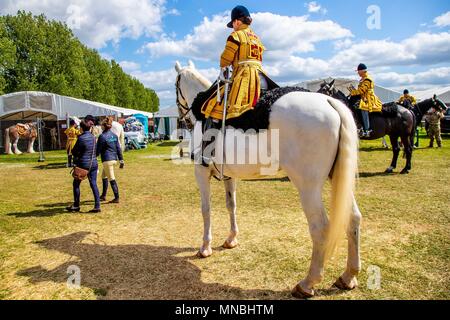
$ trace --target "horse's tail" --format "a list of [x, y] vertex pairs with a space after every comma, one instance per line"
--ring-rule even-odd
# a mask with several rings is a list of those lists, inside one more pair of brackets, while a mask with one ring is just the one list
[[327, 101], [338, 113], [341, 119], [340, 134], [338, 152], [331, 179], [332, 191], [329, 219], [329, 225], [325, 255], [327, 259], [331, 257], [334, 252], [339, 240], [343, 238], [346, 233], [351, 217], [354, 194], [355, 183], [358, 170], [358, 146], [359, 142], [357, 132], [357, 128], [353, 117], [349, 109], [340, 101], [331, 98]]
[[6, 129], [5, 130], [5, 153], [8, 154], [10, 153], [10, 129], [8, 128]]

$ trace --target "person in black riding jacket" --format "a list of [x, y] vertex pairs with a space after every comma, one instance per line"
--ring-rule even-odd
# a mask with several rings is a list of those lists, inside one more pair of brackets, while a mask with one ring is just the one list
[[97, 156], [101, 156], [101, 158], [103, 165], [102, 179], [103, 183], [103, 190], [100, 199], [102, 201], [106, 201], [106, 199], [108, 188], [108, 183], [109, 181], [115, 197], [110, 203], [119, 203], [119, 190], [117, 182], [115, 178], [114, 168], [118, 161], [120, 161], [120, 169], [124, 169], [124, 163], [122, 151], [118, 137], [111, 131], [113, 119], [108, 116], [102, 123], [103, 132], [98, 139], [97, 150]]
[[[83, 132], [79, 137], [75, 145], [72, 150], [72, 154], [74, 158], [74, 164], [78, 167], [89, 171], [88, 176], [89, 182], [94, 196], [95, 204], [95, 208], [89, 212], [92, 213], [101, 213], [99, 191], [97, 185], [97, 178], [98, 164], [96, 154], [96, 138], [90, 133], [91, 126], [89, 122], [83, 120], [80, 125]], [[74, 178], [73, 185], [74, 204], [66, 209], [70, 212], [80, 212], [80, 187], [81, 181]]]

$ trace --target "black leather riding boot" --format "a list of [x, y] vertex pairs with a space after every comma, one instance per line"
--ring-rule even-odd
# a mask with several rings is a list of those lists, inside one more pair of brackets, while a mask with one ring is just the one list
[[117, 183], [115, 180], [112, 180], [110, 183], [115, 197], [116, 198], [109, 203], [119, 203], [119, 191]]
[[[211, 136], [210, 132], [207, 137], [208, 138], [207, 140], [203, 139], [202, 144], [202, 148], [201, 152], [202, 158], [202, 166], [207, 167], [209, 167], [210, 164], [213, 156], [214, 156], [214, 150], [209, 154], [205, 154], [205, 150], [206, 150], [208, 146], [215, 142], [216, 136]], [[205, 137], [205, 134], [209, 131], [207, 130], [218, 129], [219, 127], [220, 122], [211, 118], [208, 118], [205, 122], [203, 129], [203, 137]]]
[[108, 179], [106, 178], [104, 179], [102, 179], [102, 194], [100, 198], [101, 201], [106, 201], [106, 199], [109, 183], [108, 184]]

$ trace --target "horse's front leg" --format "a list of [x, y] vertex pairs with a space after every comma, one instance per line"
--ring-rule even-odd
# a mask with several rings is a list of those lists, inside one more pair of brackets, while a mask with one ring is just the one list
[[397, 163], [400, 151], [400, 147], [398, 141], [398, 137], [396, 136], [390, 136], [390, 140], [392, 145], [393, 151], [393, 158], [390, 167], [387, 169], [386, 169], [385, 173], [393, 173], [394, 169], [396, 169], [397, 165]]
[[19, 138], [15, 139], [13, 143], [14, 152], [16, 155], [20, 155], [23, 153], [19, 150], [18, 146]]
[[200, 191], [201, 197], [201, 202], [202, 212], [204, 224], [204, 230], [203, 243], [198, 253], [198, 257], [202, 258], [206, 258], [212, 255], [212, 249], [211, 244], [212, 240], [211, 219], [211, 193], [210, 186], [211, 174], [209, 169], [199, 165], [195, 165], [195, 173], [198, 186]]
[[236, 203], [236, 179], [231, 179], [226, 181], [225, 180], [226, 202], [226, 206], [229, 211], [230, 215], [230, 219], [231, 229], [230, 234], [228, 238], [224, 243], [223, 247], [227, 249], [232, 249], [238, 247], [238, 242], [237, 238], [239, 230], [237, 223], [237, 219], [236, 212], [237, 214]]
[[35, 153], [34, 148], [35, 138], [31, 138], [33, 139], [29, 140], [28, 149], [28, 153], [33, 154]]

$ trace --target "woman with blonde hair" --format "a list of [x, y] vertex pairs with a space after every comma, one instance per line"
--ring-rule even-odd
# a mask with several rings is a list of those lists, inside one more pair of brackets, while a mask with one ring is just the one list
[[106, 197], [108, 189], [108, 181], [114, 193], [115, 198], [109, 203], [119, 203], [119, 189], [115, 177], [114, 168], [118, 160], [120, 161], [120, 169], [124, 169], [124, 163], [122, 151], [119, 141], [119, 138], [111, 131], [113, 119], [108, 116], [102, 123], [103, 132], [98, 139], [97, 148], [97, 156], [101, 156], [103, 167], [102, 179], [103, 183], [103, 190], [100, 199], [102, 201], [106, 201]]

